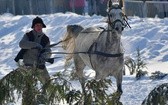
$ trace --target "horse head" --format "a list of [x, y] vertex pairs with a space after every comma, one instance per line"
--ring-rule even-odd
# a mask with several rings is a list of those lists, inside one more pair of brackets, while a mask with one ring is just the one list
[[68, 25], [67, 28], [67, 32], [69, 35], [68, 36], [72, 37], [72, 34], [74, 37], [74, 34], [76, 38], [80, 32], [84, 29], [82, 26], [78, 25]]
[[119, 4], [113, 4], [111, 0], [109, 0], [108, 7], [108, 21], [109, 29], [113, 29], [117, 31], [118, 33], [122, 33], [123, 29], [127, 26], [126, 19], [125, 13], [124, 15], [122, 8], [123, 6], [122, 0], [120, 0]]

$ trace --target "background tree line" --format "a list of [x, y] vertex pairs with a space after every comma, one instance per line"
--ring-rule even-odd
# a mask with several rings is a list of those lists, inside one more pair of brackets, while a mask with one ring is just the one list
[[[107, 2], [109, 0], [0, 0], [0, 14], [7, 13], [11, 13], [15, 15], [26, 15], [33, 14], [37, 15], [44, 14], [49, 14], [61, 12], [63, 13], [68, 12], [73, 12], [82, 15], [87, 14], [91, 15], [95, 14], [99, 15], [106, 16]], [[135, 15], [141, 17], [155, 17], [156, 15], [161, 18], [168, 17], [168, 1], [166, 0], [124, 0], [125, 12], [127, 16], [133, 16]]]

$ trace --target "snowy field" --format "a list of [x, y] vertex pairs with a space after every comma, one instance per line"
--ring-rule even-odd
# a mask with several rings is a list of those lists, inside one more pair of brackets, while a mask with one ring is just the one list
[[[168, 18], [163, 19], [155, 18], [146, 18], [132, 17], [128, 17], [129, 19], [128, 21], [132, 29], [127, 28], [123, 31], [122, 40], [125, 50], [125, 56], [129, 56], [134, 57], [137, 48], [140, 48], [144, 60], [147, 64], [147, 71], [149, 72], [147, 76], [137, 81], [134, 76], [136, 75], [130, 76], [128, 70], [125, 72], [127, 72], [123, 79], [123, 93], [121, 97], [121, 102], [125, 105], [141, 105], [142, 102], [152, 89], [159, 85], [163, 83], [167, 83], [168, 79], [168, 76], [161, 80], [153, 80], [149, 79], [150, 73], [156, 71], [160, 71], [164, 73], [168, 73]], [[4, 14], [0, 16], [0, 78], [7, 74], [11, 71], [17, 68], [15, 61], [13, 60], [16, 55], [20, 49], [18, 44], [22, 37], [24, 33], [31, 30], [31, 25], [32, 19], [36, 17], [36, 15], [14, 16], [10, 14]], [[51, 43], [55, 43], [61, 40], [66, 31], [66, 26], [72, 24], [76, 24], [81, 25], [86, 28], [92, 26], [102, 27], [106, 27], [107, 25], [105, 22], [106, 19], [104, 17], [95, 15], [91, 17], [89, 16], [85, 16], [77, 15], [73, 13], [67, 13], [65, 14], [59, 13], [55, 14], [47, 15], [40, 15], [44, 22], [47, 26], [43, 31], [51, 38]], [[64, 70], [64, 55], [52, 55], [63, 58], [56, 59], [54, 64], [47, 64], [48, 71], [51, 75], [58, 71]], [[51, 50], [56, 51], [64, 51], [59, 47], [55, 47]], [[116, 89], [116, 84], [114, 80], [114, 88], [114, 92]], [[86, 72], [90, 72], [87, 67]], [[78, 85], [78, 83], [73, 83], [74, 85]], [[94, 76], [94, 72], [93, 73]]]

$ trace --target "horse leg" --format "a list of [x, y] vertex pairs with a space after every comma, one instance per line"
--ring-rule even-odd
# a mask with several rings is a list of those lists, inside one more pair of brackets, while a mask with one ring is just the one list
[[[107, 77], [107, 73], [102, 71], [103, 70], [99, 69], [95, 71], [96, 73], [95, 79], [98, 80], [103, 80]], [[95, 98], [95, 102], [99, 102], [100, 101], [96, 96]], [[102, 105], [107, 105], [104, 103], [106, 103], [103, 99], [102, 101]], [[97, 93], [94, 94], [97, 95]], [[104, 97], [104, 96], [103, 95], [103, 97]]]
[[85, 85], [85, 79], [83, 75], [83, 69], [84, 69], [86, 65], [85, 64], [79, 56], [80, 55], [75, 55], [74, 58], [74, 62], [77, 76], [79, 77], [79, 81], [81, 85], [83, 94], [84, 94], [84, 105], [86, 105], [87, 101], [86, 98], [87, 100], [86, 96]]
[[107, 72], [103, 72], [105, 71], [99, 68], [96, 68], [95, 72], [96, 72], [95, 78], [96, 80], [101, 79], [105, 79], [108, 75], [108, 73]]
[[85, 64], [82, 60], [79, 55], [74, 55], [74, 61], [76, 72], [77, 75], [82, 86], [82, 90], [84, 87], [85, 80], [83, 74], [83, 69], [84, 69], [86, 65]]
[[119, 74], [115, 76], [117, 84], [117, 92], [121, 93], [121, 95], [123, 91], [122, 90], [122, 81], [123, 73], [123, 69], [122, 71], [118, 73]]

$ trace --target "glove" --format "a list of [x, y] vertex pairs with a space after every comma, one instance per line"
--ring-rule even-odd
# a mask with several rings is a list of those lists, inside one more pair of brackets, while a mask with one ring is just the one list
[[39, 44], [36, 45], [36, 46], [31, 49], [36, 49], [40, 50], [44, 48]]
[[54, 63], [54, 58], [48, 58], [47, 55], [49, 54], [45, 53], [42, 53], [39, 58], [40, 62], [44, 62], [42, 63], [47, 62], [48, 62], [52, 64]]
[[45, 58], [42, 56], [41, 55], [38, 59], [38, 63], [41, 64], [45, 64]]
[[50, 62], [48, 63], [52, 64], [54, 63], [54, 58], [50, 58], [46, 59], [46, 62]]
[[42, 45], [38, 44], [37, 44], [36, 48], [40, 50], [43, 49]]

